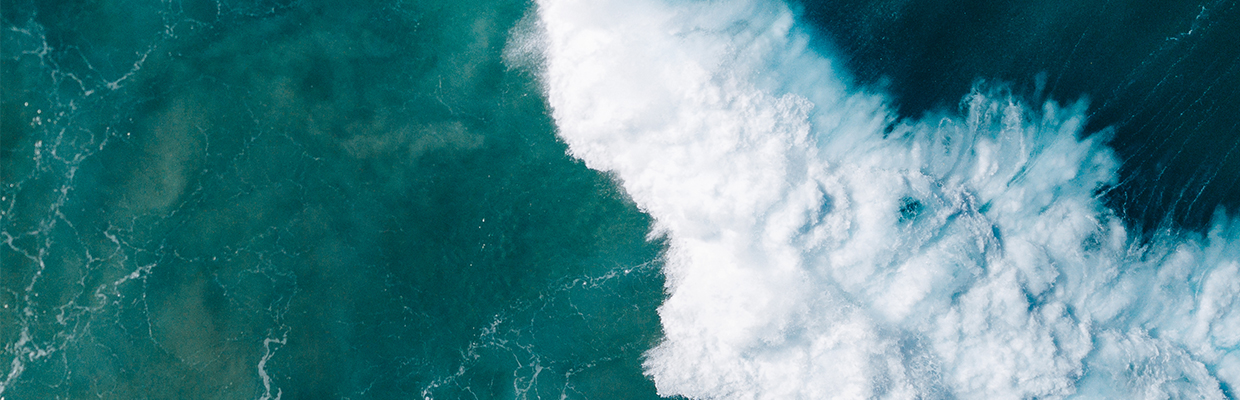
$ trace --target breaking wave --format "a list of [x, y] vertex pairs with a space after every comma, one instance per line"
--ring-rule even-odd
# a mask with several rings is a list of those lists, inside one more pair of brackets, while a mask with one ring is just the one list
[[702, 2], [543, 0], [513, 34], [507, 55], [510, 65], [532, 66], [542, 79], [562, 140], [591, 168], [613, 172], [638, 206], [657, 220], [656, 235], [667, 236], [667, 298], [659, 312], [666, 339], [646, 354], [645, 368], [661, 394], [704, 398], [1233, 398], [1240, 374], [1240, 223], [1219, 211], [1208, 234], [1166, 230], [1147, 241], [1136, 239], [1097, 195], [1115, 182], [1118, 160], [1106, 145], [1107, 132], [1083, 132], [1087, 103], [1028, 105], [1004, 92], [1002, 86], [980, 84], [962, 99], [960, 109], [897, 122], [883, 94], [852, 87], [826, 50], [816, 47], [785, 4], [761, 0]]

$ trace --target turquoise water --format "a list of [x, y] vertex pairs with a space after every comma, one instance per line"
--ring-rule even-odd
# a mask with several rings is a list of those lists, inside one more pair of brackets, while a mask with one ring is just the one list
[[661, 302], [660, 243], [645, 241], [650, 223], [607, 175], [590, 170], [565, 154], [531, 74], [506, 68], [501, 58], [509, 29], [530, 5], [522, 2], [6, 2], [3, 7], [3, 237], [0, 310], [0, 396], [9, 399], [62, 398], [436, 398], [569, 396], [640, 398], [653, 396], [653, 386], [641, 373], [639, 356], [660, 337], [655, 307]]
[[382, 399], [926, 398], [1236, 398], [1240, 369], [1240, 222], [1236, 214], [1240, 56], [1233, 45], [1239, 9], [1234, 1], [1203, 1], [1165, 11], [1162, 2], [965, 3], [945, 8], [940, 2], [571, 0], [460, 2], [298, 0], [0, 1], [0, 400], [74, 398]]

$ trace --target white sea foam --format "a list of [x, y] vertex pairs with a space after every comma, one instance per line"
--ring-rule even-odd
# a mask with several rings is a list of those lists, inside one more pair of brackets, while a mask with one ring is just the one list
[[669, 295], [659, 312], [667, 339], [648, 353], [645, 367], [661, 394], [706, 398], [1152, 398], [1223, 398], [1240, 383], [1240, 222], [1220, 216], [1208, 236], [1169, 232], [1138, 246], [1117, 219], [1093, 197], [1095, 189], [1114, 181], [1117, 162], [1098, 134], [1080, 141], [1085, 104], [1029, 106], [980, 87], [962, 101], [962, 115], [942, 114], [894, 125], [883, 96], [850, 88], [833, 62], [812, 47], [785, 4], [759, 0], [666, 3], [659, 0], [539, 0], [536, 19], [523, 24], [513, 43], [542, 45], [540, 73], [563, 141], [591, 168], [614, 172], [639, 206], [654, 217], [670, 244], [665, 270]]

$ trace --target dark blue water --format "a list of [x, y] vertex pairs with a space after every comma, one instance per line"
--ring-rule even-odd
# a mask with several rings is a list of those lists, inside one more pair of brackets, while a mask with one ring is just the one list
[[1104, 192], [1108, 204], [1147, 232], [1167, 224], [1204, 230], [1218, 206], [1235, 211], [1240, 204], [1240, 45], [1240, 6], [1230, 1], [1069, 1], [1018, 2], [962, 1], [801, 1], [804, 18], [835, 47], [860, 83], [882, 87], [892, 93], [900, 115], [908, 119], [936, 109], [956, 109], [959, 96], [979, 80], [1003, 83], [1009, 91], [1036, 104], [1047, 99], [1068, 102], [1083, 98], [1090, 102], [1088, 132], [1114, 128], [1110, 143], [1123, 161], [1119, 182]]
[[899, 398], [1234, 398], [1240, 379], [1240, 223], [1240, 17], [1236, 2], [832, 2], [488, 1], [0, 1], [0, 399], [105, 398]]

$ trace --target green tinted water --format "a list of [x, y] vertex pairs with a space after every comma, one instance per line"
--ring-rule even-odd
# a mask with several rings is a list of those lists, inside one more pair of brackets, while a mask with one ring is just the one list
[[0, 396], [7, 398], [517, 398], [653, 398], [653, 385], [640, 373], [641, 354], [658, 340], [662, 278], [656, 261], [662, 245], [644, 240], [652, 221], [627, 201], [611, 179], [566, 156], [531, 74], [507, 68], [501, 58], [509, 30], [531, 5], [523, 2], [213, 2], [37, 1], [3, 0], [1, 186], [0, 306]]

